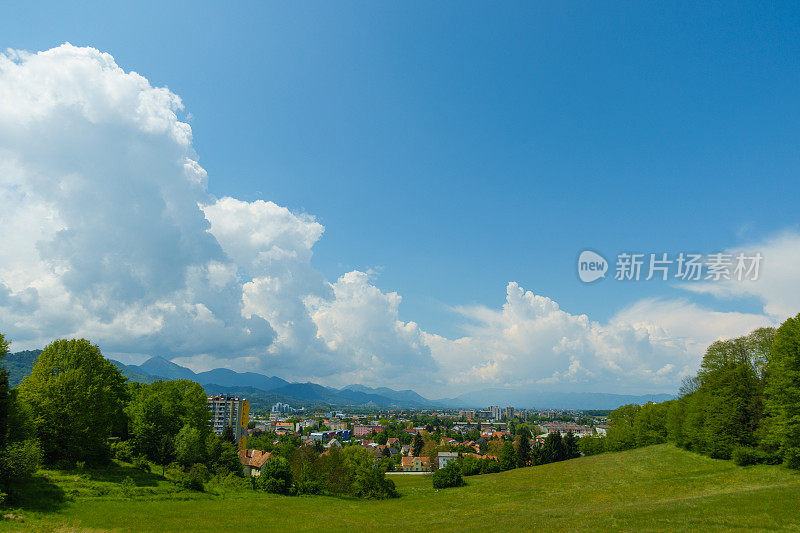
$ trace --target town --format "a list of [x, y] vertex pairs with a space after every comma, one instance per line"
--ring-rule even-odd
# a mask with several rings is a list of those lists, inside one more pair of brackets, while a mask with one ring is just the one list
[[239, 457], [246, 475], [257, 477], [271, 456], [269, 451], [252, 448], [255, 443], [271, 448], [287, 442], [313, 447], [323, 454], [332, 448], [358, 446], [368, 451], [382, 463], [388, 474], [429, 472], [434, 468], [443, 468], [454, 459], [467, 457], [499, 463], [504, 443], [513, 441], [523, 427], [529, 432], [528, 443], [531, 449], [543, 446], [549, 435], [557, 435], [562, 439], [606, 436], [609, 411], [515, 409], [511, 407], [490, 406], [482, 410], [366, 410], [311, 412], [278, 402], [266, 413], [249, 417], [249, 404], [247, 399], [226, 395], [208, 397], [214, 431], [221, 435], [230, 427], [239, 449]]

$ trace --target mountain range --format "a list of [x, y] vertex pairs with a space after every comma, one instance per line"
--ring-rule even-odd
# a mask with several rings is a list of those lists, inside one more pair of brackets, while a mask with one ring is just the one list
[[[278, 401], [295, 405], [307, 405], [431, 408], [435, 407], [456, 408], [479, 408], [491, 405], [512, 405], [518, 408], [563, 409], [592, 409], [609, 410], [625, 404], [664, 401], [673, 398], [668, 394], [629, 395], [581, 392], [559, 392], [530, 389], [490, 388], [466, 393], [454, 398], [431, 400], [412, 390], [395, 390], [385, 387], [376, 388], [355, 384], [338, 389], [309, 382], [289, 382], [279, 377], [250, 372], [241, 372], [220, 368], [198, 373], [161, 357], [155, 356], [139, 365], [126, 365], [118, 361], [111, 360], [129, 380], [148, 384], [160, 379], [187, 379], [201, 384], [209, 395], [227, 393], [246, 397], [257, 407], [266, 407]], [[30, 373], [41, 350], [29, 350], [9, 354], [3, 364], [9, 370], [11, 386], [15, 386]]]

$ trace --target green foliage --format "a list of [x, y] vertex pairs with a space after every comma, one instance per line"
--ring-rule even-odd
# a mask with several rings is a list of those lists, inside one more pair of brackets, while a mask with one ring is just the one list
[[208, 470], [206, 466], [202, 464], [196, 464], [187, 470], [182, 471], [177, 475], [175, 480], [177, 484], [186, 489], [198, 491], [204, 491], [204, 483], [208, 480], [209, 476]]
[[795, 317], [787, 319], [780, 327], [775, 335], [768, 364], [766, 370], [766, 394], [765, 411], [768, 418], [765, 425], [765, 444], [777, 449], [782, 457], [785, 465], [791, 468], [800, 468], [800, 314]]
[[419, 433], [418, 433], [413, 437], [412, 452], [413, 456], [419, 457], [421, 452], [424, 445], [424, 441]]
[[580, 457], [580, 453], [578, 441], [579, 439], [574, 435], [572, 431], [568, 431], [567, 435], [563, 439], [564, 459], [571, 459], [575, 458]]
[[352, 493], [354, 496], [366, 499], [383, 499], [399, 497], [397, 490], [393, 481], [385, 476], [384, 471], [376, 464], [359, 467], [354, 470], [352, 489]]
[[433, 487], [438, 489], [463, 486], [465, 483], [462, 477], [462, 471], [461, 467], [457, 461], [452, 461], [444, 467], [435, 471], [432, 477]]
[[542, 446], [537, 451], [536, 464], [544, 464], [561, 461], [566, 459], [566, 451], [563, 440], [560, 433], [550, 433], [546, 437]]
[[746, 466], [758, 464], [780, 464], [782, 459], [779, 453], [765, 451], [761, 449], [754, 447], [739, 446], [734, 448], [731, 457], [734, 463], [740, 466]]
[[513, 443], [509, 441], [504, 441], [499, 457], [499, 464], [502, 471], [510, 470], [516, 467], [517, 460]]
[[136, 486], [134, 481], [130, 476], [126, 476], [121, 483], [120, 486], [121, 491], [126, 498], [130, 498], [134, 496]]
[[129, 441], [121, 441], [114, 443], [111, 447], [114, 458], [120, 461], [130, 463], [133, 461], [134, 454], [133, 449]]
[[606, 451], [606, 438], [603, 436], [586, 436], [579, 439], [578, 444], [579, 452], [586, 456], [597, 455]]
[[237, 448], [230, 442], [224, 440], [218, 435], [211, 433], [206, 437], [206, 455], [208, 464], [215, 472], [222, 473], [231, 473], [237, 475], [241, 474], [242, 470]]
[[532, 455], [530, 441], [530, 431], [521, 431], [518, 427], [517, 432], [517, 437], [515, 443], [516, 466], [521, 468], [529, 465], [532, 459]]
[[187, 424], [179, 431], [175, 438], [175, 452], [177, 460], [184, 465], [188, 465], [200, 462], [204, 459], [205, 451], [204, 440], [200, 430]]
[[465, 455], [460, 458], [461, 468], [462, 472], [464, 476], [468, 476], [477, 475], [481, 473], [481, 460], [471, 455]]
[[107, 440], [116, 424], [123, 418], [123, 407], [126, 395], [123, 377], [115, 366], [104, 358], [97, 346], [84, 339], [57, 340], [46, 347], [40, 355], [31, 373], [20, 386], [20, 400], [30, 405], [33, 409], [36, 432], [46, 458], [50, 461], [64, 460], [71, 461], [81, 459], [97, 462], [106, 460], [109, 452]]
[[143, 456], [138, 456], [133, 458], [132, 464], [136, 469], [147, 473], [151, 472], [151, 466], [149, 462]]
[[261, 473], [256, 482], [258, 488], [263, 491], [275, 494], [289, 494], [292, 484], [292, 475], [289, 463], [284, 457], [277, 456], [270, 459], [261, 469]]
[[29, 478], [37, 471], [42, 460], [42, 451], [37, 440], [29, 439], [31, 440], [13, 442], [8, 444], [0, 452], [0, 485], [10, 493], [14, 484]]
[[131, 400], [125, 410], [130, 420], [130, 433], [135, 452], [143, 455], [162, 466], [173, 460], [176, 452], [174, 439], [182, 428], [186, 426], [198, 431], [201, 437], [201, 442], [210, 431], [208, 420], [210, 416], [205, 392], [199, 384], [186, 380], [175, 380], [171, 381], [158, 381], [150, 385], [140, 384], [133, 390]]
[[[361, 531], [475, 530], [479, 528], [510, 531], [529, 530], [539, 525], [548, 530], [571, 531], [708, 531], [797, 529], [800, 525], [797, 507], [800, 489], [796, 473], [777, 467], [740, 468], [729, 462], [715, 461], [665, 444], [619, 453], [613, 453], [531, 469], [516, 469], [502, 474], [469, 478], [465, 488], [435, 491], [428, 476], [391, 476], [403, 497], [376, 502], [357, 501], [351, 498], [298, 497], [277, 499], [250, 489], [248, 480], [231, 477], [231, 487], [209, 481], [204, 492], [184, 491], [157, 476], [125, 472], [115, 481], [90, 480], [71, 473], [48, 472], [48, 480], [36, 478], [38, 490], [50, 487], [70, 496], [70, 504], [45, 513], [33, 508], [35, 503], [8, 511], [22, 516], [26, 523], [0, 522], [0, 530], [58, 531], [80, 529], [94, 531], [176, 531], [185, 530], [222, 531], [233, 528], [255, 531], [339, 530], [356, 528]], [[136, 500], [126, 500], [120, 496], [119, 481], [129, 474], [137, 484]], [[110, 491], [98, 498], [99, 491]]]

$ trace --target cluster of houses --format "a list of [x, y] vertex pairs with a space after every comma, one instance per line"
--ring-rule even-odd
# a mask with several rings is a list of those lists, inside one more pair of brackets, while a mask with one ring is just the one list
[[[480, 436], [476, 440], [462, 441], [446, 436], [438, 443], [456, 451], [442, 451], [435, 457], [414, 457], [411, 444], [402, 445], [398, 438], [388, 438], [385, 445], [369, 440], [386, 428], [369, 415], [349, 416], [346, 421], [343, 413], [330, 412], [326, 417], [315, 417], [284, 404], [277, 404], [270, 412], [269, 420], [258, 420], [255, 427], [248, 430], [251, 434], [255, 432], [269, 432], [279, 436], [298, 435], [304, 445], [322, 445], [326, 454], [332, 448], [350, 444], [356, 439], [356, 444], [369, 451], [377, 458], [395, 458], [396, 471], [409, 472], [429, 472], [434, 464], [440, 468], [461, 455], [468, 455], [481, 459], [499, 460], [496, 456], [481, 453], [481, 449], [486, 449], [485, 444], [494, 439], [506, 439], [510, 437], [506, 422], [500, 420], [508, 420], [516, 414], [528, 416], [528, 412], [515, 412], [513, 408], [490, 407], [484, 411], [460, 411], [456, 414], [441, 414], [442, 417], [451, 418], [456, 423], [449, 428], [448, 435], [459, 434], [464, 435], [480, 426]], [[608, 426], [602, 425], [589, 426], [565, 421], [554, 421], [556, 415], [566, 418], [567, 412], [553, 411], [553, 412], [530, 413], [550, 420], [537, 423], [543, 433], [530, 440], [532, 445], [542, 442], [548, 434], [558, 433], [563, 437], [570, 432], [579, 437], [604, 434]], [[273, 457], [270, 453], [257, 450], [241, 449], [238, 455], [246, 475], [259, 476], [262, 467]], [[424, 431], [426, 427], [409, 427], [402, 430], [412, 437]], [[490, 423], [479, 426], [477, 421], [491, 419]], [[282, 418], [287, 415], [293, 418]]]

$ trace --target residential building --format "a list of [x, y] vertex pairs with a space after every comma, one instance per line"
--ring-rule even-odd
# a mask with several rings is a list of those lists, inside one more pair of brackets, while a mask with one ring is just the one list
[[504, 408], [503, 415], [507, 420], [512, 420], [510, 419], [514, 418], [514, 414], [515, 412], [514, 407], [509, 406]]
[[426, 472], [430, 471], [430, 457], [402, 457], [401, 462], [402, 470], [405, 472]]
[[263, 452], [259, 450], [249, 450], [245, 449], [238, 452], [239, 458], [243, 468], [244, 475], [249, 476], [256, 477], [260, 476], [261, 470], [263, 466], [273, 456], [268, 452]]
[[347, 422], [346, 422], [339, 420], [330, 420], [327, 425], [328, 425], [329, 429], [334, 431], [343, 430], [347, 430]]
[[384, 429], [383, 426], [377, 425], [355, 425], [353, 431], [353, 435], [357, 437], [371, 434], [372, 432], [379, 433]]
[[326, 443], [332, 439], [337, 438], [343, 441], [349, 441], [351, 438], [351, 431], [346, 429], [344, 430], [330, 431], [318, 432], [314, 432], [310, 433], [311, 439], [315, 441], [320, 441]]
[[249, 402], [243, 398], [240, 398], [229, 395], [218, 395], [207, 398], [209, 408], [211, 412], [211, 418], [210, 422], [214, 432], [221, 435], [224, 431], [226, 427], [231, 427], [233, 431], [235, 442], [238, 443], [239, 450], [246, 450], [246, 442], [247, 428], [249, 420]]
[[458, 452], [438, 452], [438, 468], [444, 468], [449, 463], [458, 459]]

